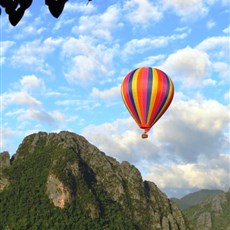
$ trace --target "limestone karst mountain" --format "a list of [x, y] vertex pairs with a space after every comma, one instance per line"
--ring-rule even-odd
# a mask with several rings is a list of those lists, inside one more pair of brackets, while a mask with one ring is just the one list
[[1, 153], [0, 158], [0, 229], [77, 229], [141, 229], [145, 230], [158, 229], [168, 230], [191, 229], [188, 223], [182, 213], [177, 207], [174, 202], [170, 201], [165, 194], [161, 192], [153, 182], [143, 181], [140, 173], [134, 166], [127, 162], [120, 163], [116, 160], [106, 155], [97, 148], [91, 144], [83, 137], [70, 132], [63, 131], [59, 133], [49, 133], [41, 132], [27, 136], [19, 147], [15, 155], [10, 160], [10, 156], [7, 152]]

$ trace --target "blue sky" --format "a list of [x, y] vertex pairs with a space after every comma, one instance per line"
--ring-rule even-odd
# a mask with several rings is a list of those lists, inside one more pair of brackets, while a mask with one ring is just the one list
[[[1, 21], [1, 150], [7, 150], [13, 155], [25, 136], [38, 131], [55, 132], [68, 130], [84, 136], [87, 140], [109, 155], [120, 161], [126, 160], [135, 165], [141, 172], [144, 179], [152, 181], [169, 196], [180, 197], [188, 192], [195, 191], [202, 188], [227, 190], [230, 186], [230, 171], [229, 108], [230, 94], [229, 61], [230, 53], [229, 0], [170, 0], [152, 1], [148, 0], [106, 1], [94, 0], [87, 5], [86, 1], [68, 1], [61, 16], [57, 19], [53, 17], [43, 2], [35, 1], [15, 28], [10, 25], [6, 15], [2, 10]], [[151, 130], [148, 139], [141, 139], [142, 132], [130, 116], [123, 103], [120, 91], [121, 82], [125, 75], [133, 69], [142, 66], [156, 67], [166, 72], [174, 82], [175, 94], [172, 104], [164, 115]]]

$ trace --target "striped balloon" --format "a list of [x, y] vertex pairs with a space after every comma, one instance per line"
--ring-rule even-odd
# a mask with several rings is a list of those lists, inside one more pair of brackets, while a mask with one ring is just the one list
[[158, 69], [149, 67], [141, 67], [130, 72], [126, 75], [122, 83], [121, 88], [122, 97], [125, 104], [128, 110], [140, 128], [146, 130], [142, 136], [144, 138], [148, 137], [147, 133], [150, 129], [158, 120], [165, 112], [169, 106], [173, 98], [174, 92], [174, 88], [172, 80], [162, 71]]

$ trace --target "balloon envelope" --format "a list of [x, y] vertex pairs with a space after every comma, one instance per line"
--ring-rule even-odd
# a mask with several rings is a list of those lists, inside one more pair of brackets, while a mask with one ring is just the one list
[[169, 76], [165, 73], [157, 68], [145, 67], [141, 67], [130, 72], [126, 75], [122, 82], [121, 88], [121, 92], [123, 100], [128, 110], [140, 128], [146, 130], [142, 137], [144, 138], [147, 137], [147, 133], [150, 129], [159, 119], [165, 112], [171, 103], [174, 93], [174, 88], [173, 83]]

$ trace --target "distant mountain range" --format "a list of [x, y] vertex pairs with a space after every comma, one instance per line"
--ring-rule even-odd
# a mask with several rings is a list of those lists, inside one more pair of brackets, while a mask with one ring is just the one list
[[180, 199], [172, 198], [171, 200], [175, 202], [182, 210], [182, 211], [191, 224], [194, 226], [194, 229], [201, 230], [230, 230], [230, 190], [226, 192], [219, 190], [204, 190], [206, 189], [193, 193], [189, 194]]
[[210, 197], [212, 197], [220, 193], [221, 193], [225, 192], [221, 190], [214, 190], [202, 189], [202, 190], [186, 195], [183, 197], [179, 199], [177, 198], [171, 198], [171, 200], [173, 200], [181, 210], [188, 208], [188, 207], [200, 204], [201, 202]]

